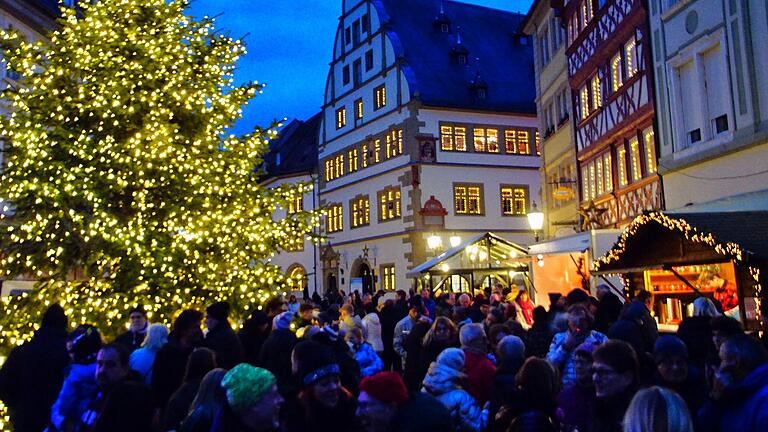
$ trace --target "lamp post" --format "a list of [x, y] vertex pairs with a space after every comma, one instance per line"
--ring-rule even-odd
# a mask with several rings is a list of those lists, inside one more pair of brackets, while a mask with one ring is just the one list
[[538, 233], [543, 227], [544, 219], [544, 214], [537, 207], [537, 206], [534, 200], [531, 211], [527, 213], [528, 222], [530, 227], [534, 232], [534, 237], [536, 242], [540, 241]]

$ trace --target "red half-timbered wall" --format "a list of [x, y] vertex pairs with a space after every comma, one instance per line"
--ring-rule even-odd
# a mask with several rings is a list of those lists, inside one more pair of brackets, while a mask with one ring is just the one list
[[[567, 28], [568, 44], [567, 49], [569, 82], [573, 96], [574, 128], [579, 176], [582, 177], [583, 168], [610, 153], [612, 186], [610, 191], [595, 194], [594, 189], [585, 191], [583, 177], [579, 183], [583, 207], [593, 200], [598, 207], [608, 210], [601, 215], [600, 226], [619, 226], [645, 211], [663, 208], [662, 188], [656, 171], [655, 142], [643, 142], [643, 131], [652, 130], [654, 123], [650, 37], [643, 0], [569, 0], [562, 6], [563, 22], [570, 26], [575, 23], [579, 29]], [[611, 61], [633, 37], [635, 41], [635, 72], [627, 78], [626, 73], [618, 88], [614, 89]], [[633, 178], [626, 173], [632, 162], [627, 142], [638, 137], [641, 146], [649, 145], [654, 147], [651, 151], [641, 150], [642, 178]], [[623, 148], [625, 185], [619, 183], [619, 148]], [[587, 107], [582, 106], [582, 89], [586, 87], [590, 102]], [[599, 77], [599, 96], [596, 97], [592, 81]], [[591, 20], [584, 19], [586, 12], [592, 10]], [[599, 106], [595, 107], [595, 100], [599, 100]]]

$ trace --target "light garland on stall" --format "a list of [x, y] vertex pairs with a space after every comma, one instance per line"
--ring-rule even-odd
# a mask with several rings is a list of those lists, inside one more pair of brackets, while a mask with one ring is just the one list
[[[738, 244], [730, 242], [720, 242], [710, 233], [703, 233], [683, 219], [673, 218], [665, 215], [661, 212], [652, 212], [648, 214], [637, 216], [624, 230], [615, 246], [593, 262], [595, 271], [599, 271], [600, 267], [619, 260], [626, 250], [628, 240], [636, 234], [640, 228], [649, 223], [656, 223], [672, 231], [677, 231], [683, 234], [684, 238], [694, 243], [704, 244], [712, 248], [719, 254], [734, 260], [749, 269], [750, 274], [753, 280], [756, 293], [757, 319], [761, 320], [762, 287], [760, 281], [760, 269], [749, 264], [746, 260], [749, 253], [741, 248]], [[625, 277], [621, 277], [626, 288], [630, 281]]]
[[188, 0], [119, 0], [98, 2], [79, 2], [78, 11], [63, 6], [59, 29], [50, 35], [50, 42], [28, 42], [16, 31], [0, 30], [0, 45], [9, 69], [20, 73], [24, 78], [1, 93], [11, 113], [0, 121], [6, 160], [0, 184], [0, 278], [8, 280], [21, 276], [39, 281], [34, 292], [0, 299], [0, 355], [31, 337], [46, 308], [55, 302], [63, 305], [71, 324], [94, 323], [108, 339], [123, 330], [129, 309], [138, 303], [146, 306], [151, 321], [169, 324], [180, 311], [224, 300], [231, 302], [235, 321], [290, 285], [279, 267], [268, 262], [273, 255], [317, 239], [313, 233], [321, 218], [320, 212], [300, 211], [278, 219], [272, 215], [313, 190], [311, 183], [289, 184], [267, 189], [259, 183], [260, 172], [255, 170], [280, 124], [239, 137], [226, 132], [242, 114], [242, 107], [263, 89], [261, 84], [232, 85], [236, 60], [246, 52], [243, 43], [215, 30], [213, 19], [196, 20], [184, 14]]

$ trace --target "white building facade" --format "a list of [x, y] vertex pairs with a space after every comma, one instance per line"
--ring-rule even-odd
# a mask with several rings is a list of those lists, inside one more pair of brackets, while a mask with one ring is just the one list
[[[523, 16], [451, 1], [410, 2], [403, 0], [344, 0], [326, 87], [319, 141], [319, 204], [328, 210], [322, 229], [327, 241], [321, 248], [317, 266], [324, 291], [333, 288], [345, 290], [406, 289], [414, 288], [414, 282], [406, 277], [408, 270], [450, 246], [450, 237], [466, 238], [489, 230], [513, 242], [528, 244], [534, 238], [525, 217], [540, 188], [537, 124], [535, 112], [532, 54], [529, 38], [515, 33]], [[433, 236], [431, 249], [426, 243]]]
[[744, 194], [766, 191], [768, 182], [766, 163], [768, 159], [768, 57], [762, 55], [768, 36], [768, 5], [761, 1], [723, 0], [653, 0], [649, 6], [660, 148], [659, 171], [662, 175], [667, 209], [674, 210], [692, 204], [699, 204]]

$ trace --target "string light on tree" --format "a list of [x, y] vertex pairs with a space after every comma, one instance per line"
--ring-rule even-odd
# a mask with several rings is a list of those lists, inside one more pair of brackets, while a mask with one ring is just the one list
[[261, 158], [280, 124], [237, 137], [226, 132], [242, 114], [242, 107], [264, 87], [256, 82], [235, 87], [232, 75], [238, 58], [246, 53], [243, 42], [215, 30], [213, 19], [196, 20], [186, 15], [188, 0], [116, 0], [80, 3], [78, 11], [63, 7], [60, 29], [51, 34], [48, 42], [29, 43], [15, 31], [0, 30], [0, 44], [9, 68], [25, 78], [2, 92], [12, 114], [0, 120], [0, 133], [4, 137], [6, 165], [2, 173], [0, 229], [0, 278], [30, 276], [40, 281], [34, 293], [1, 299], [0, 344], [4, 350], [29, 338], [43, 311], [53, 302], [63, 305], [72, 323], [96, 323], [107, 337], [120, 331], [129, 308], [138, 303], [146, 305], [153, 322], [170, 322], [178, 311], [224, 299], [231, 302], [237, 318], [257, 307], [274, 293], [286, 290], [286, 277], [268, 260], [272, 255], [314, 238], [313, 227], [318, 225], [320, 213], [301, 211], [276, 220], [272, 214], [313, 189], [311, 184], [284, 185], [268, 190], [259, 184]]

